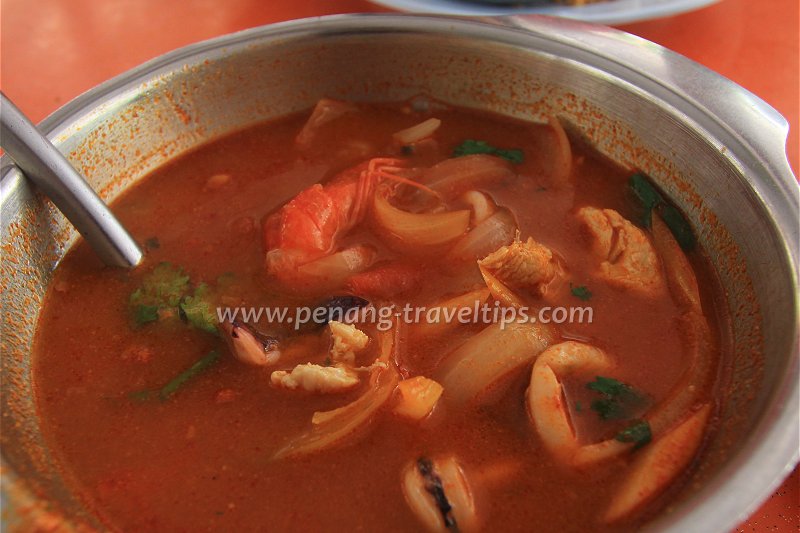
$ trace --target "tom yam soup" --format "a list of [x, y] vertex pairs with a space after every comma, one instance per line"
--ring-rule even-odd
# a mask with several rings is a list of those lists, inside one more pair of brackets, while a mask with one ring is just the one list
[[362, 104], [323, 99], [309, 112], [262, 124], [213, 141], [156, 170], [112, 206], [147, 251], [144, 263], [131, 273], [105, 267], [82, 242], [58, 266], [39, 321], [34, 353], [34, 376], [44, 435], [74, 491], [111, 531], [631, 531], [657, 515], [678, 493], [702, 457], [720, 403], [719, 302], [708, 263], [683, 215], [636, 169], [623, 168], [567, 134], [556, 116], [539, 125], [418, 99], [392, 104]]

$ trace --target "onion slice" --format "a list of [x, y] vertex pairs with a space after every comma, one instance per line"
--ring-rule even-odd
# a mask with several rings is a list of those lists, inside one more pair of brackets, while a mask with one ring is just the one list
[[382, 409], [391, 397], [399, 381], [399, 373], [393, 363], [394, 340], [392, 331], [381, 334], [381, 355], [372, 368], [367, 392], [354, 401], [340, 408], [329, 411], [315, 413], [312, 420], [312, 426], [309, 431], [292, 440], [274, 454], [273, 459], [294, 458], [318, 452], [343, 443], [353, 437], [368, 426], [378, 411]]
[[689, 465], [699, 448], [712, 410], [711, 404], [705, 404], [677, 426], [664, 435], [657, 441], [651, 444], [637, 456], [612, 501], [603, 518], [605, 523], [613, 523], [625, 519], [662, 493]]
[[424, 171], [420, 177], [420, 181], [446, 198], [454, 198], [469, 190], [493, 187], [511, 179], [516, 175], [512, 168], [511, 163], [501, 158], [483, 154], [475, 154], [445, 160]]
[[333, 121], [346, 114], [359, 110], [354, 104], [347, 102], [339, 101], [327, 98], [322, 98], [317, 103], [309, 118], [296, 138], [295, 141], [298, 147], [303, 148], [308, 148], [312, 143], [318, 130], [324, 125]]
[[668, 396], [654, 412], [648, 416], [654, 435], [669, 429], [697, 402], [701, 393], [708, 386], [712, 368], [711, 363], [714, 357], [714, 343], [710, 328], [702, 311], [696, 278], [683, 251], [666, 225], [656, 213], [652, 219], [654, 245], [664, 263], [667, 281], [674, 298], [683, 311], [678, 323], [683, 350], [689, 355], [689, 366], [680, 382], [673, 388]]
[[548, 123], [554, 133], [556, 142], [556, 158], [553, 165], [552, 174], [552, 184], [557, 187], [562, 186], [566, 187], [571, 186], [572, 164], [572, 153], [570, 141], [563, 126], [557, 117], [552, 116], [548, 118]]
[[400, 240], [403, 244], [415, 246], [429, 246], [443, 244], [453, 240], [465, 233], [469, 226], [470, 210], [461, 210], [436, 213], [410, 213], [397, 208], [390, 204], [385, 194], [377, 192], [374, 197], [373, 208], [375, 219], [380, 227]]
[[512, 243], [518, 229], [517, 223], [509, 210], [505, 208], [500, 208], [487, 218], [479, 223], [455, 244], [448, 254], [451, 259], [458, 261], [469, 261], [481, 259], [502, 247]]
[[509, 374], [527, 365], [557, 339], [555, 329], [545, 325], [526, 322], [513, 322], [504, 326], [500, 323], [490, 325], [464, 343], [447, 357], [437, 373], [439, 381], [444, 388], [444, 399], [457, 405], [462, 405], [475, 400], [490, 387]]
[[460, 199], [471, 208], [472, 212], [471, 220], [471, 224], [475, 226], [481, 223], [497, 211], [497, 205], [488, 194], [475, 190], [470, 190], [463, 194]]
[[402, 144], [410, 144], [416, 142], [432, 135], [441, 125], [441, 120], [434, 118], [429, 118], [429, 119], [403, 130], [393, 133], [393, 139]]
[[334, 286], [340, 285], [352, 275], [366, 270], [374, 263], [376, 256], [375, 248], [365, 245], [355, 245], [298, 267], [297, 272], [303, 277], [314, 278], [319, 284]]
[[[472, 313], [477, 313], [479, 309], [486, 301], [490, 294], [488, 288], [480, 288], [446, 300], [429, 308], [423, 320], [419, 323], [412, 326], [413, 335], [422, 337], [439, 336], [458, 327], [462, 323], [457, 319], [464, 308]], [[428, 315], [439, 319], [431, 322], [427, 320]], [[470, 320], [475, 315], [470, 315]]]

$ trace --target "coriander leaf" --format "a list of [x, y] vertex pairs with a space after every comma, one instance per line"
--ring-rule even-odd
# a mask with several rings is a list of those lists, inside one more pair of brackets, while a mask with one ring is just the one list
[[652, 440], [652, 433], [648, 421], [639, 421], [618, 433], [615, 437], [616, 441], [627, 443], [631, 442], [635, 443], [634, 449], [638, 449], [648, 443]]
[[647, 176], [641, 173], [635, 173], [629, 179], [629, 185], [635, 196], [641, 201], [644, 211], [642, 222], [643, 226], [649, 228], [652, 224], [653, 210], [656, 210], [670, 230], [683, 250], [689, 251], [693, 249], [695, 244], [695, 238], [691, 226], [683, 214], [673, 206], [668, 204], [652, 184]]
[[174, 307], [178, 305], [181, 299], [189, 290], [189, 277], [178, 267], [173, 267], [169, 262], [163, 262], [158, 265], [148, 274], [143, 278], [141, 287], [132, 293], [130, 299], [130, 304], [134, 306], [139, 305], [145, 305], [161, 307]]
[[520, 149], [502, 149], [495, 147], [484, 141], [467, 139], [454, 149], [453, 153], [453, 157], [458, 157], [467, 155], [484, 154], [492, 155], [503, 158], [514, 164], [521, 164], [524, 160], [524, 152]]
[[628, 385], [615, 379], [601, 376], [596, 376], [595, 380], [586, 384], [587, 388], [594, 391], [611, 397], [616, 396], [630, 389]]
[[133, 317], [136, 324], [141, 325], [150, 322], [157, 321], [159, 317], [158, 312], [158, 306], [144, 305], [137, 305], [133, 307]]
[[570, 290], [572, 295], [584, 301], [588, 301], [592, 297], [592, 293], [586, 286], [582, 285], [578, 286], [574, 286], [570, 282]]
[[159, 310], [176, 307], [182, 298], [189, 290], [189, 278], [179, 267], [174, 267], [169, 263], [165, 262], [159, 264], [149, 273], [143, 277], [141, 286], [132, 293], [129, 298], [129, 305], [135, 324], [139, 326], [159, 320]]
[[595, 411], [602, 420], [617, 420], [626, 418], [626, 412], [616, 399], [604, 399], [600, 400], [593, 400], [590, 406], [593, 411]]
[[695, 244], [695, 238], [693, 233], [691, 227], [682, 214], [677, 209], [670, 205], [665, 204], [659, 207], [658, 211], [662, 219], [669, 229], [682, 249], [689, 251], [693, 249]]
[[158, 238], [156, 237], [149, 237], [145, 242], [145, 248], [149, 250], [156, 249], [160, 248], [160, 242]]
[[586, 388], [599, 393], [604, 397], [593, 401], [590, 406], [602, 420], [617, 420], [629, 418], [631, 414], [645, 403], [643, 395], [630, 386], [612, 378], [597, 376], [594, 382], [587, 383]]
[[182, 314], [191, 325], [198, 328], [212, 333], [216, 333], [217, 319], [211, 303], [211, 296], [209, 288], [205, 283], [201, 283], [195, 290], [193, 295], [185, 297], [179, 306]]
[[209, 368], [218, 361], [220, 355], [218, 351], [214, 350], [205, 356], [197, 361], [190, 367], [178, 375], [159, 390], [159, 395], [162, 400], [166, 400], [170, 397], [189, 381]]
[[652, 211], [655, 207], [663, 202], [662, 197], [649, 181], [646, 176], [640, 173], [634, 173], [629, 180], [629, 185], [636, 197], [641, 201], [644, 208], [644, 212], [642, 221], [644, 226], [648, 228], [652, 225]]
[[153, 396], [153, 391], [147, 390], [140, 390], [142, 391], [137, 391], [129, 393], [128, 396], [130, 399], [141, 402], [149, 400]]

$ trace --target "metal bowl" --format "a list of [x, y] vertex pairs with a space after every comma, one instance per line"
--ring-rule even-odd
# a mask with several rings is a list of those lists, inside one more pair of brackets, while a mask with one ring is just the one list
[[[467, 19], [398, 15], [353, 15], [296, 21], [241, 32], [177, 50], [107, 82], [64, 106], [40, 126], [108, 201], [156, 167], [206, 141], [244, 127], [311, 106], [320, 96], [364, 100], [399, 100], [425, 93], [451, 103], [536, 121], [558, 113], [601, 151], [620, 162], [646, 171], [689, 216], [721, 282], [731, 320], [726, 348], [732, 355], [720, 427], [705, 450], [704, 461], [675, 502], [649, 524], [654, 530], [721, 532], [731, 529], [769, 495], [798, 460], [798, 221], [798, 187], [783, 151], [788, 127], [784, 119], [757, 97], [713, 72], [656, 45], [613, 29], [542, 17]], [[58, 261], [78, 237], [62, 216], [3, 159], [2, 184], [2, 448], [5, 520], [10, 527], [31, 504], [68, 517], [75, 524], [94, 522], [67, 487], [40, 433], [31, 378], [30, 347], [41, 302]]]

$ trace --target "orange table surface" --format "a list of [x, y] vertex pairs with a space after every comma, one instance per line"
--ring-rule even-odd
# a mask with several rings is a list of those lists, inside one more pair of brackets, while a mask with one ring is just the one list
[[[74, 97], [100, 83], [162, 53], [190, 43], [255, 26], [291, 19], [337, 13], [387, 11], [381, 7], [360, 0], [198, 0], [1, 0], [0, 83], [2, 90], [36, 123]], [[798, 0], [723, 0], [717, 4], [686, 14], [625, 25], [621, 29], [655, 42], [689, 57], [731, 79], [765, 100], [787, 118], [791, 126], [787, 151], [794, 174], [798, 174], [798, 138], [800, 90], [798, 74], [800, 7]], [[800, 483], [796, 469], [775, 494], [737, 530], [755, 532], [800, 530]]]

